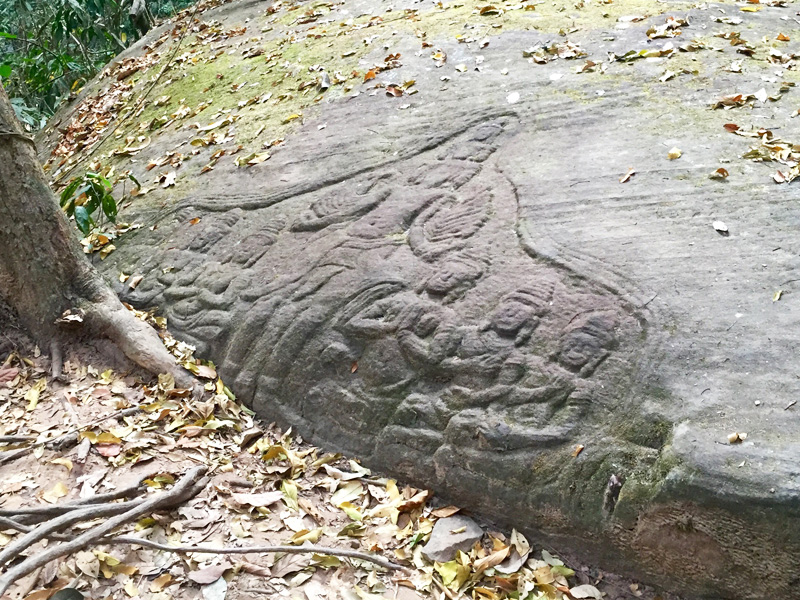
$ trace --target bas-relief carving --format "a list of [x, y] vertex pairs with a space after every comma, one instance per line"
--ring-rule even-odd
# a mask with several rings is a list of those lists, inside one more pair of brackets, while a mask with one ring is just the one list
[[398, 443], [432, 455], [442, 444], [475, 446], [490, 451], [521, 450], [566, 442], [591, 409], [597, 383], [595, 373], [614, 352], [631, 352], [633, 320], [616, 297], [526, 253], [516, 235], [517, 201], [515, 191], [491, 160], [516, 123], [512, 117], [503, 117], [475, 126], [437, 148], [382, 170], [258, 209], [239, 208], [210, 216], [182, 233], [174, 247], [153, 259], [158, 266], [134, 294], [136, 301], [163, 305], [173, 327], [198, 345], [200, 354], [213, 357], [238, 394], [267, 416], [303, 424], [318, 437], [367, 455], [387, 453]]

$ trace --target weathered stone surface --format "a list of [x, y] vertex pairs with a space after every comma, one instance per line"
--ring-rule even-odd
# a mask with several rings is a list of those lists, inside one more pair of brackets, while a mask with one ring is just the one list
[[483, 535], [483, 531], [475, 521], [463, 515], [453, 515], [453, 516], [440, 519], [435, 523], [429, 539], [426, 543], [422, 552], [429, 560], [443, 562], [453, 560], [457, 551], [468, 552]]
[[[472, 4], [451, 14], [427, 2], [393, 6], [400, 23], [351, 34], [354, 48], [368, 35], [377, 35], [351, 83], [361, 96], [330, 90], [265, 164], [239, 169], [226, 157], [209, 173], [200, 174], [215, 145], [179, 168], [176, 188], [153, 190], [122, 213], [147, 226], [121, 240], [101, 268], [115, 280], [120, 271], [145, 275], [136, 290], [120, 285], [124, 298], [137, 306], [160, 306], [174, 331], [216, 362], [225, 381], [263, 416], [288, 424], [326, 448], [353, 452], [367, 464], [410, 478], [495, 519], [563, 541], [602, 563], [678, 590], [735, 598], [799, 597], [795, 570], [800, 556], [800, 486], [796, 464], [800, 433], [794, 408], [785, 409], [800, 391], [794, 355], [800, 311], [792, 293], [800, 280], [796, 228], [800, 218], [797, 187], [773, 184], [771, 168], [740, 158], [758, 140], [731, 135], [722, 125], [777, 127], [787, 140], [797, 131], [792, 90], [782, 100], [722, 112], [708, 108], [717, 95], [777, 90], [781, 80], [798, 80], [797, 71], [765, 61], [776, 42], [762, 43], [750, 59], [714, 33], [734, 27], [714, 20], [725, 11], [746, 20], [748, 40], [774, 39], [793, 10], [766, 6], [758, 13], [740, 13], [732, 3], [695, 10], [677, 45], [697, 36], [709, 49], [580, 72], [586, 59], [535, 64], [522, 57], [532, 45], [563, 41], [562, 28], [599, 63], [612, 53], [663, 47], [668, 40], [649, 40], [646, 31], [670, 14], [686, 17], [688, 5], [664, 3], [550, 3], [500, 16], [472, 14]], [[213, 106], [241, 115], [233, 127], [237, 140], [256, 140], [264, 107], [285, 114], [282, 104], [239, 107], [227, 84], [257, 79], [264, 63], [230, 64]], [[186, 154], [198, 132], [180, 121], [159, 131], [150, 147], [117, 169], [131, 168], [144, 183], [156, 179], [143, 165], [177, 148]], [[337, 36], [326, 51], [325, 27], [292, 25], [318, 53], [293, 66], [298, 82], [308, 78], [308, 67], [339, 61], [348, 49]], [[234, 28], [249, 18], [261, 28], [266, 18], [259, 3], [242, 2], [206, 16]], [[416, 96], [369, 95], [376, 82], [399, 83], [415, 78]], [[362, 84], [363, 73], [390, 52], [401, 54], [403, 65]], [[331, 32], [370, 5], [350, 2], [329, 14]], [[216, 66], [180, 66], [200, 83]], [[721, 163], [731, 174], [725, 182], [708, 178]], [[429, 53], [440, 47], [448, 62], [438, 69]], [[727, 444], [733, 430], [750, 434], [742, 445]], [[200, 94], [175, 74], [182, 95]], [[405, 24], [404, 8], [419, 9], [418, 20]], [[731, 234], [723, 238], [711, 225], [725, 221]], [[742, 74], [724, 70], [739, 59], [746, 61]], [[650, 17], [640, 22], [621, 19], [628, 11]], [[684, 153], [677, 161], [666, 158], [674, 145]], [[422, 52], [417, 31], [427, 31]]]

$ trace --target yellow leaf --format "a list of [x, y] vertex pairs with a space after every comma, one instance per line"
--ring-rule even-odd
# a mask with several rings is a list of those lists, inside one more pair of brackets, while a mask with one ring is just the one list
[[97, 443], [120, 444], [122, 440], [113, 434], [109, 432], [104, 432], [97, 436]]
[[302, 117], [302, 113], [295, 113], [290, 115], [284, 119], [283, 123], [289, 123]]
[[46, 501], [50, 503], [55, 503], [58, 499], [63, 497], [67, 495], [69, 491], [65, 484], [62, 482], [58, 482], [54, 487], [47, 491], [42, 494], [42, 498]]
[[302, 530], [294, 534], [294, 535], [291, 539], [292, 543], [297, 545], [301, 545], [307, 541], [312, 543], [316, 543], [320, 538], [323, 532], [323, 528], [318, 528], [311, 530]]
[[127, 594], [131, 597], [135, 597], [139, 595], [138, 588], [132, 579], [129, 579], [125, 584], [124, 589]]
[[555, 577], [553, 574], [549, 565], [534, 570], [534, 576], [538, 584], [550, 584], [555, 581]]
[[131, 565], [121, 564], [114, 568], [115, 572], [124, 574], [129, 576], [133, 575], [138, 571], [138, 567]]
[[165, 587], [171, 583], [172, 577], [169, 573], [164, 573], [153, 580], [150, 586], [150, 592], [155, 593], [159, 592]]
[[63, 466], [69, 471], [71, 471], [73, 467], [73, 464], [71, 460], [66, 458], [60, 457], [61, 458], [56, 458], [50, 461], [51, 463]]
[[338, 506], [345, 512], [345, 514], [354, 521], [363, 521], [363, 516], [360, 512], [357, 506], [356, 506], [350, 502], [344, 502]]
[[679, 148], [675, 147], [671, 148], [668, 153], [668, 157], [670, 160], [674, 160], [681, 157], [682, 153], [682, 152]]
[[46, 379], [39, 379], [26, 393], [24, 399], [28, 402], [27, 411], [33, 411], [37, 406], [41, 393], [46, 387]]
[[448, 586], [455, 581], [456, 581], [459, 570], [463, 566], [454, 560], [443, 563], [435, 563], [434, 568], [435, 570], [440, 576], [444, 585]]
[[281, 485], [281, 490], [284, 494], [284, 501], [289, 508], [295, 510], [299, 510], [298, 499], [298, 490], [296, 484], [292, 481], [284, 479]]

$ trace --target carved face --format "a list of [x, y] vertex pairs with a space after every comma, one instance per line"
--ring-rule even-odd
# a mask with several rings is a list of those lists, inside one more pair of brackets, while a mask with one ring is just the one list
[[561, 342], [561, 349], [559, 355], [559, 362], [568, 369], [574, 371], [579, 371], [588, 365], [593, 368], [607, 356], [607, 351], [616, 345], [614, 330], [616, 322], [612, 315], [600, 313], [590, 316], [565, 334]]

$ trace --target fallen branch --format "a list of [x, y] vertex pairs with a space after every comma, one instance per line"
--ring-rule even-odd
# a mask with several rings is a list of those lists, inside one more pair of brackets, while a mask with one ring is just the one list
[[144, 504], [145, 500], [135, 500], [118, 504], [98, 505], [92, 505], [73, 510], [56, 518], [52, 519], [30, 531], [4, 548], [0, 553], [0, 566], [5, 564], [17, 557], [29, 547], [55, 533], [80, 522], [102, 517], [117, 515], [129, 512]]
[[172, 546], [132, 536], [105, 537], [101, 543], [135, 545], [171, 552], [182, 553], [237, 554], [268, 553], [304, 554], [308, 553], [357, 559], [369, 562], [387, 569], [409, 572], [407, 568], [382, 557], [352, 550], [334, 548], [322, 546], [309, 545], [297, 546], [256, 546], [236, 548], [224, 547], [182, 546]]
[[[133, 501], [123, 504], [129, 506], [134, 502], [138, 504], [126, 512], [115, 516], [67, 542], [49, 547], [37, 554], [8, 569], [0, 579], [0, 598], [14, 582], [53, 560], [78, 551], [106, 536], [118, 527], [156, 510], [177, 505], [194, 496], [204, 488], [208, 481], [204, 476], [207, 471], [206, 466], [199, 466], [192, 469], [169, 490], [144, 501]], [[26, 534], [23, 539], [49, 527], [48, 523]], [[75, 511], [59, 517], [56, 521], [72, 517], [83, 511]], [[7, 547], [3, 554], [9, 554]], [[92, 509], [96, 515], [97, 509]]]
[[29, 447], [13, 450], [6, 451], [0, 454], [0, 464], [5, 464], [3, 463], [9, 462], [28, 453], [33, 446]]
[[0, 444], [22, 443], [35, 441], [36, 438], [33, 436], [17, 435], [8, 435], [4, 436], [0, 436]]
[[[0, 510], [0, 517], [8, 517], [13, 518], [20, 517], [24, 518], [29, 516], [46, 518], [63, 514], [77, 509], [106, 506], [106, 503], [117, 499], [134, 497], [146, 488], [142, 483], [103, 494], [95, 494], [91, 496], [70, 502], [48, 506], [22, 507], [15, 509]], [[121, 503], [114, 506], [123, 506]]]

